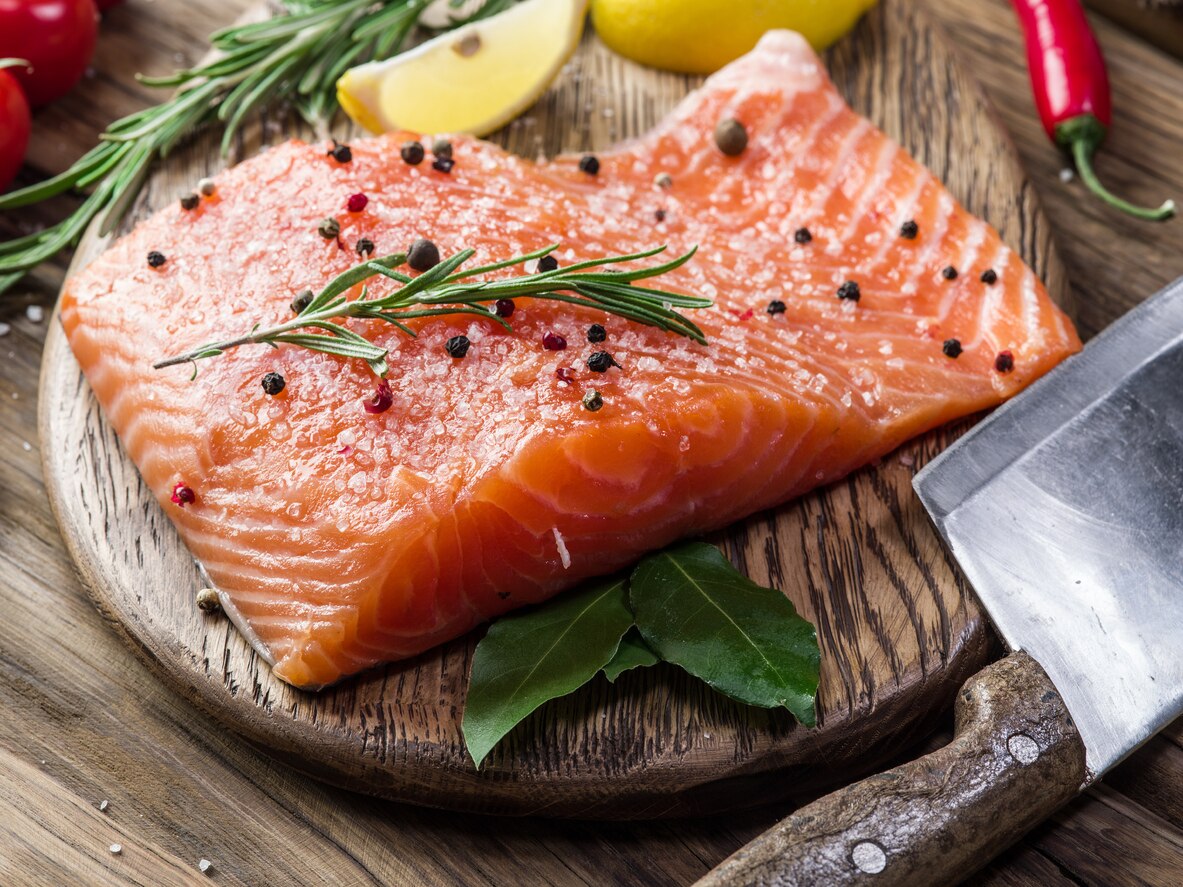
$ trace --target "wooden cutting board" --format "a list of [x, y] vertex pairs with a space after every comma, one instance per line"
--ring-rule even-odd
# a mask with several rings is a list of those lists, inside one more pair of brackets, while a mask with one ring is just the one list
[[[628, 672], [614, 686], [599, 677], [573, 696], [548, 704], [510, 735], [479, 774], [467, 759], [460, 732], [469, 663], [480, 631], [409, 661], [382, 667], [315, 695], [280, 683], [225, 618], [202, 616], [193, 603], [202, 580], [192, 559], [108, 427], [56, 323], [45, 345], [39, 414], [46, 483], [65, 540], [97, 605], [167, 682], [230, 729], [312, 776], [355, 789], [425, 805], [483, 812], [628, 819], [717, 812], [812, 792], [867, 772], [925, 735], [965, 678], [988, 661], [994, 648], [982, 614], [928, 522], [909, 485], [916, 470], [966, 426], [931, 434], [838, 484], [716, 535], [731, 559], [758, 582], [779, 586], [817, 627], [823, 655], [817, 729], [802, 729], [788, 715], [736, 705], [670, 666]], [[1042, 217], [1010, 144], [982, 95], [923, 12], [900, 0], [887, 0], [826, 58], [831, 74], [848, 101], [928, 165], [964, 204], [996, 226], [1063, 302], [1067, 288]], [[650, 129], [698, 81], [645, 69], [613, 56], [590, 34], [552, 89], [533, 109], [494, 139], [525, 156], [600, 149]], [[141, 191], [129, 221], [144, 217], [225, 164], [208, 134], [163, 163]], [[237, 148], [245, 157], [264, 144], [307, 133], [279, 117], [260, 121]], [[88, 236], [77, 252], [76, 265], [96, 256], [103, 244]]]

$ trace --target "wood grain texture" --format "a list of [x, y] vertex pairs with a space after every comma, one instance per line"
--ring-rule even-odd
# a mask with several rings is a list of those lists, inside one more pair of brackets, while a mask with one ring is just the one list
[[[43, 370], [41, 426], [47, 483], [63, 533], [85, 583], [103, 611], [185, 696], [249, 739], [307, 772], [350, 788], [433, 806], [495, 813], [642, 819], [731, 809], [807, 792], [874, 767], [926, 731], [961, 683], [991, 655], [982, 615], [935, 538], [909, 484], [914, 471], [948, 442], [955, 430], [931, 434], [875, 467], [782, 509], [754, 517], [716, 538], [754, 580], [783, 588], [804, 615], [817, 624], [823, 652], [818, 730], [800, 730], [787, 715], [735, 705], [675, 669], [663, 667], [631, 673], [613, 686], [599, 679], [573, 696], [549, 704], [510, 735], [479, 774], [466, 758], [459, 727], [475, 634], [407, 662], [381, 668], [314, 695], [280, 683], [227, 621], [200, 616], [192, 603], [202, 577], [105, 423], [55, 323], [46, 344]], [[971, 210], [989, 219], [1061, 297], [1067, 290], [1043, 220], [1006, 139], [978, 91], [921, 14], [902, 1], [885, 3], [827, 61], [846, 98], [929, 166]], [[650, 129], [695, 83], [628, 64], [589, 38], [556, 86], [528, 115], [497, 136], [501, 144], [526, 155], [595, 149]], [[163, 205], [221, 162], [210, 136], [163, 165], [144, 188], [132, 218]], [[242, 154], [290, 134], [287, 123], [266, 119], [243, 138]], [[76, 263], [94, 255], [101, 244], [87, 241], [77, 250]]]
[[[790, 810], [785, 805], [693, 819], [624, 823], [556, 821], [543, 818], [498, 819], [418, 809], [329, 787], [295, 773], [226, 730], [159, 679], [103, 619], [81, 588], [49, 509], [42, 478], [36, 422], [37, 372], [47, 325], [26, 319], [26, 305], [52, 307], [69, 255], [44, 264], [0, 302], [0, 321], [13, 327], [0, 341], [0, 718], [0, 775], [18, 791], [22, 814], [1, 816], [0, 879], [6, 886], [103, 883], [85, 859], [99, 861], [111, 841], [122, 840], [125, 859], [106, 862], [123, 884], [314, 884], [455, 885], [688, 885]], [[1146, 225], [1092, 206], [1076, 184], [1058, 180], [1064, 160], [1047, 142], [1031, 104], [1012, 13], [1006, 0], [918, 0], [946, 29], [957, 57], [987, 88], [1049, 217], [1089, 334], [1183, 271], [1183, 224]], [[1149, 885], [1183, 884], [1183, 722], [1175, 723], [1088, 792], [968, 882], [973, 887], [1103, 887], [1133, 871]], [[92, 76], [52, 108], [39, 113], [22, 182], [53, 175], [91, 146], [101, 124], [156, 100], [157, 94], [133, 83], [135, 71], [159, 73], [200, 56], [208, 32], [231, 21], [249, 0], [128, 0], [106, 13]], [[1183, 153], [1168, 148], [1183, 138], [1183, 65], [1100, 17], [1094, 20], [1111, 68], [1119, 124], [1110, 135], [1103, 162], [1108, 177], [1148, 201], [1183, 194]], [[57, 220], [78, 198], [70, 196], [0, 216], [0, 235], [9, 236]], [[111, 800], [100, 832], [75, 826], [75, 818], [105, 797]], [[125, 876], [120, 864], [135, 854], [144, 876]], [[908, 759], [944, 743], [941, 736], [907, 752]], [[200, 857], [214, 860], [209, 877], [196, 874]], [[87, 124], [63, 129], [58, 122], [77, 120]], [[173, 859], [188, 867], [178, 876]]]
[[884, 887], [953, 885], [1077, 795], [1086, 778], [1084, 744], [1060, 695], [1040, 665], [1025, 652], [1016, 652], [984, 669], [968, 681], [955, 702], [955, 737], [947, 746], [908, 763], [845, 787], [805, 806], [729, 858], [695, 887], [762, 887], [823, 883], [832, 887], [875, 884]]

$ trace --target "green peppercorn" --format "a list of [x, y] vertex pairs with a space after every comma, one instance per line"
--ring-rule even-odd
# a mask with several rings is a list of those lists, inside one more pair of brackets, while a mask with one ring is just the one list
[[356, 251], [359, 256], [364, 256], [372, 254], [375, 250], [375, 244], [369, 238], [363, 237], [357, 241], [355, 248]]
[[594, 412], [600, 410], [603, 405], [603, 399], [600, 393], [593, 389], [585, 393], [582, 399], [582, 405], [589, 411]]
[[297, 294], [290, 305], [293, 313], [298, 314], [303, 312], [313, 300], [314, 296], [312, 290], [306, 289]]
[[197, 593], [196, 600], [196, 604], [201, 611], [207, 614], [213, 614], [219, 612], [221, 608], [220, 601], [218, 594], [213, 588], [203, 588]]
[[213, 196], [216, 191], [216, 183], [210, 178], [201, 178], [197, 185], [198, 190], [202, 196], [207, 197]]
[[746, 149], [748, 142], [748, 134], [745, 127], [736, 118], [725, 118], [716, 125], [714, 132], [714, 138], [717, 146], [721, 152], [728, 156], [738, 156]]
[[432, 152], [435, 157], [440, 158], [453, 159], [453, 147], [449, 140], [438, 140], [433, 143]]
[[334, 218], [330, 217], [322, 220], [318, 226], [318, 232], [325, 240], [334, 240], [340, 235], [340, 223]]

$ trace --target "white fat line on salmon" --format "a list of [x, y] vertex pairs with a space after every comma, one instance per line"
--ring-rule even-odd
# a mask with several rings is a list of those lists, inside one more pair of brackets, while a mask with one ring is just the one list
[[564, 539], [558, 528], [554, 527], [552, 531], [555, 540], [556, 546], [562, 565], [564, 569], [569, 569], [571, 565], [572, 561]]
[[[987, 228], [985, 224], [971, 225], [969, 236], [965, 238], [962, 250], [955, 258], [948, 263], [958, 271], [958, 280], [950, 282], [941, 300], [935, 321], [939, 324], [945, 324], [956, 302], [962, 297], [972, 298], [972, 293], [977, 291], [971, 286], [958, 285], [963, 277], [968, 281], [977, 279], [974, 271], [980, 249], [986, 238]], [[979, 331], [975, 330], [972, 339], [965, 330], [954, 330], [961, 340], [963, 346], [969, 350], [971, 341], [976, 343]]]

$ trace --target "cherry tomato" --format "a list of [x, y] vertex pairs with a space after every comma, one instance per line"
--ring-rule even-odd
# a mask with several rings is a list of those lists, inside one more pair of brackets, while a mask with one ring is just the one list
[[9, 70], [3, 69], [7, 60], [0, 61], [0, 191], [4, 190], [15, 177], [23, 161], [30, 133], [31, 126], [29, 105], [19, 84]]
[[26, 58], [32, 66], [32, 73], [17, 69], [13, 73], [24, 89], [31, 106], [38, 107], [64, 95], [83, 75], [93, 54], [97, 33], [97, 13], [94, 0], [0, 0], [0, 57]]

